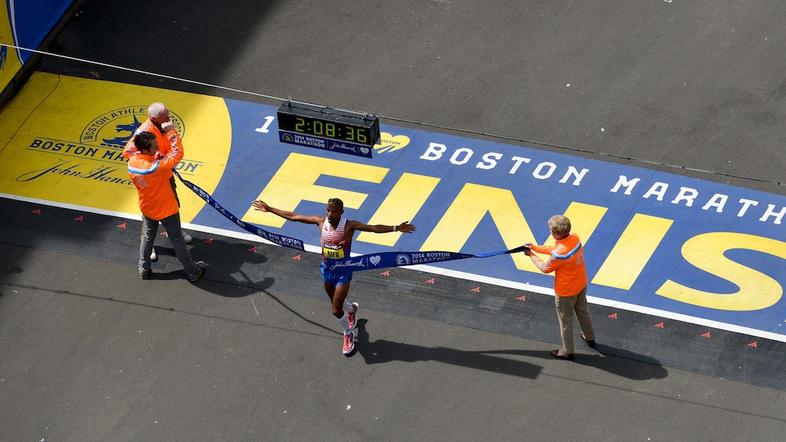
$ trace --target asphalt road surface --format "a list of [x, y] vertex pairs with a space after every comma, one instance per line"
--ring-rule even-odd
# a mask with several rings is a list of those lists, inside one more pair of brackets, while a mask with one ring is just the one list
[[[461, 297], [472, 282], [442, 278], [437, 287], [423, 288], [427, 273], [396, 269], [388, 276], [362, 275], [353, 282], [353, 293], [361, 305], [358, 352], [348, 359], [340, 354], [340, 331], [323, 295], [315, 256], [237, 240], [194, 232], [193, 254], [211, 263], [204, 281], [188, 284], [164, 241], [155, 281], [140, 281], [135, 270], [139, 223], [37, 204], [2, 200], [0, 275], [0, 440], [782, 440], [786, 431], [784, 345], [760, 339], [756, 350], [746, 347], [749, 337], [714, 330], [714, 341], [696, 339], [699, 327], [674, 323], [664, 335], [641, 331], [646, 315], [608, 321], [609, 310], [593, 305], [602, 355], [578, 344], [575, 363], [548, 357], [559, 339], [551, 298], [504, 289], [483, 284], [484, 299]], [[237, 1], [221, 6], [176, 0], [168, 2], [84, 2], [49, 51], [269, 96], [260, 97], [203, 85], [47, 57], [40, 70], [272, 103], [276, 96], [377, 113], [388, 123], [429, 126], [430, 130], [496, 136], [507, 142], [661, 170], [783, 194], [786, 93], [785, 2], [747, 1], [545, 2], [414, 1], [345, 3], [306, 1]]]

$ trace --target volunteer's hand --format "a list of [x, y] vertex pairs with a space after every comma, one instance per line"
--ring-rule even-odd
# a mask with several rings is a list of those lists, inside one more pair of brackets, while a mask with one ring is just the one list
[[532, 243], [527, 243], [525, 244], [524, 245], [525, 249], [523, 251], [524, 254], [528, 256], [530, 256], [532, 255], [531, 246], [532, 248]]

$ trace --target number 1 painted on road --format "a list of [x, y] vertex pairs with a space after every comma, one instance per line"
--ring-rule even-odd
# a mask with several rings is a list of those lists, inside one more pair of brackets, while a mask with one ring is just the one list
[[266, 116], [265, 118], [265, 122], [262, 126], [255, 129], [256, 132], [263, 133], [269, 133], [268, 126], [274, 121], [275, 117], [273, 116]]

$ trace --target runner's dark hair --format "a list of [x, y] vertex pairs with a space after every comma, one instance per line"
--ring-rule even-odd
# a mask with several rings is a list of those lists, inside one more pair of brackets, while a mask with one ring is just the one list
[[337, 198], [331, 198], [329, 199], [328, 200], [328, 204], [332, 203], [336, 204], [339, 208], [341, 210], [343, 210], [343, 202], [341, 199]]

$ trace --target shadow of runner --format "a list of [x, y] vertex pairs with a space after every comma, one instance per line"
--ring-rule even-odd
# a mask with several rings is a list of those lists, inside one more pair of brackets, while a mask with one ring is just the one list
[[276, 296], [265, 290], [262, 290], [262, 293], [266, 296], [271, 299], [277, 303], [283, 308], [299, 319], [316, 327], [322, 329], [338, 336], [344, 334], [340, 331], [340, 327], [334, 328], [330, 328], [311, 319], [307, 318], [295, 310], [290, 307], [284, 302]]
[[[195, 261], [202, 260], [207, 264], [205, 276], [194, 284], [203, 290], [222, 297], [237, 298], [258, 295], [267, 297], [275, 302], [293, 316], [317, 328], [328, 332], [333, 335], [341, 336], [340, 327], [331, 328], [304, 316], [268, 290], [277, 280], [266, 275], [282, 271], [277, 267], [263, 265], [269, 261], [266, 255], [249, 251], [257, 244], [240, 241], [226, 241], [201, 232], [191, 232], [194, 239], [189, 248]], [[154, 264], [153, 279], [165, 280], [172, 279], [184, 279], [185, 275], [168, 238], [157, 239], [156, 250], [159, 256], [159, 262]], [[168, 271], [155, 271], [156, 264], [164, 269], [173, 269]]]
[[2, 263], [0, 266], [0, 283], [4, 282], [3, 277], [7, 275], [23, 273], [24, 269], [15, 264], [7, 263]]
[[540, 374], [542, 367], [525, 362], [485, 354], [482, 352], [466, 351], [442, 347], [429, 347], [383, 340], [370, 341], [366, 326], [367, 319], [359, 319], [357, 329], [357, 343], [356, 352], [362, 356], [367, 364], [376, 364], [394, 361], [412, 362], [425, 361], [434, 361], [473, 369], [505, 374], [524, 378], [535, 379]]
[[[596, 349], [598, 353], [586, 354], [574, 353], [575, 358], [573, 362], [581, 365], [594, 367], [613, 374], [633, 380], [663, 379], [668, 375], [668, 371], [655, 359], [629, 351], [598, 344]], [[556, 360], [550, 355], [550, 351], [532, 350], [490, 350], [478, 352], [485, 354], [507, 354]], [[563, 362], [570, 363], [568, 360]]]

